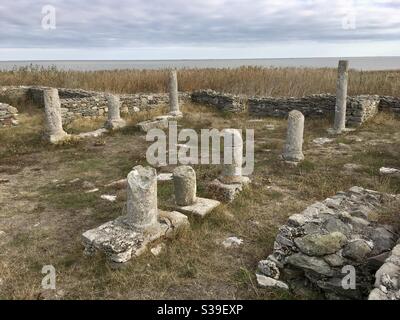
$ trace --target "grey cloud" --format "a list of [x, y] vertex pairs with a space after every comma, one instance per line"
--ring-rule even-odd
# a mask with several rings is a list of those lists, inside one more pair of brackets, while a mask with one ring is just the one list
[[[266, 1], [262, 0], [245, 1], [233, 0], [194, 0], [190, 1], [176, 0], [165, 1], [157, 0], [119, 0], [115, 1], [97, 0], [90, 1], [66, 0], [42, 1], [34, 4], [29, 0], [2, 0], [0, 7], [0, 48], [28, 48], [33, 47], [53, 48], [132, 47], [172, 45], [200, 45], [216, 46], [234, 44], [264, 43], [282, 41], [311, 40], [319, 41], [354, 40], [399, 40], [400, 22], [400, 1], [353, 1], [353, 6], [348, 5], [349, 1], [307, 0]], [[42, 18], [41, 9], [46, 4], [53, 5], [57, 11], [57, 29], [50, 31], [43, 30], [40, 23]], [[342, 30], [342, 18], [349, 12], [354, 12], [356, 16], [356, 30]]]

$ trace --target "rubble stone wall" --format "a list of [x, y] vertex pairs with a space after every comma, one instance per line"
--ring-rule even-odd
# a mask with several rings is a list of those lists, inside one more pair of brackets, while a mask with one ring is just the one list
[[18, 124], [17, 118], [18, 112], [18, 110], [14, 107], [8, 104], [2, 103], [0, 103], [0, 128], [10, 126], [14, 126]]
[[[105, 95], [103, 92], [90, 91], [78, 89], [74, 89], [58, 88], [61, 102], [62, 114], [64, 123], [78, 117], [96, 117], [105, 116], [108, 110]], [[169, 97], [167, 93], [153, 94], [140, 93], [138, 94], [120, 94], [121, 106], [121, 113], [129, 114], [141, 111], [146, 111], [167, 106], [169, 103]], [[31, 86], [20, 86], [18, 87], [1, 87], [0, 92], [0, 101], [30, 100], [34, 103], [42, 107], [44, 106], [43, 91], [45, 87]], [[184, 101], [189, 99], [189, 94], [185, 93], [180, 93], [180, 100]]]
[[[282, 274], [282, 280], [287, 282], [292, 290], [300, 292], [306, 288], [319, 292], [329, 299], [366, 299], [374, 287], [374, 283], [382, 278], [375, 280], [375, 273], [387, 260], [399, 237], [399, 231], [393, 226], [379, 224], [375, 216], [387, 207], [400, 204], [400, 195], [385, 194], [359, 187], [354, 187], [346, 192], [341, 192], [321, 202], [317, 202], [305, 209], [302, 213], [293, 215], [288, 219], [287, 223], [280, 228], [274, 244], [273, 253], [265, 260], [259, 262], [259, 273], [276, 279]], [[355, 272], [356, 288], [344, 287], [343, 282], [344, 278], [353, 267]], [[393, 258], [398, 263], [396, 272], [400, 270], [400, 260], [392, 254]]]

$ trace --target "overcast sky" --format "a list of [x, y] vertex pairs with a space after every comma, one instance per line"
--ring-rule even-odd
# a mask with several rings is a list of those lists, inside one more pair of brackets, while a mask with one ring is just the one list
[[[20, 0], [0, 0], [0, 60], [137, 59], [263, 58], [334, 56], [400, 56], [400, 0], [206, 0], [48, 0], [42, 1]], [[55, 22], [48, 10], [47, 4], [55, 8]], [[54, 21], [55, 28], [49, 29]]]

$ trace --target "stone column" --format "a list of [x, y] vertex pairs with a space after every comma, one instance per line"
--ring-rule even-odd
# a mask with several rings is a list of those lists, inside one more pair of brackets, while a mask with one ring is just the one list
[[338, 72], [337, 87], [336, 101], [335, 112], [334, 128], [335, 133], [341, 133], [345, 129], [346, 121], [346, 107], [347, 97], [348, 75], [348, 70], [349, 62], [346, 60], [339, 60]]
[[169, 75], [169, 92], [170, 110], [170, 114], [176, 116], [182, 115], [182, 114], [179, 108], [178, 89], [177, 72], [176, 70], [172, 70]]
[[106, 123], [105, 122], [105, 127], [108, 129], [115, 129], [124, 127], [127, 123], [121, 118], [120, 113], [120, 101], [119, 96], [114, 95], [110, 94], [107, 94], [106, 97], [108, 105], [108, 119]]
[[43, 90], [46, 120], [46, 138], [52, 143], [56, 143], [66, 139], [68, 135], [63, 129], [62, 125], [61, 104], [58, 93], [58, 90], [54, 88], [48, 88]]
[[173, 175], [174, 186], [175, 194], [175, 201], [177, 205], [182, 207], [191, 205], [196, 202], [196, 194], [197, 190], [196, 181], [196, 176], [195, 172], [193, 168], [189, 166], [179, 166], [174, 170]]
[[243, 182], [242, 172], [243, 156], [243, 142], [242, 138], [241, 133], [238, 129], [224, 129], [222, 134], [224, 138], [224, 154], [222, 174], [220, 178], [221, 182], [229, 184], [232, 183], [239, 183]]
[[150, 167], [144, 167], [140, 165], [135, 167], [127, 176], [127, 212], [126, 223], [133, 228], [141, 230], [148, 229], [157, 224], [158, 217], [157, 198], [157, 173], [155, 169]]
[[296, 110], [294, 110], [289, 113], [288, 124], [287, 136], [283, 154], [282, 156], [284, 160], [288, 161], [299, 162], [305, 159], [302, 150], [303, 141], [304, 125], [304, 117], [302, 113]]

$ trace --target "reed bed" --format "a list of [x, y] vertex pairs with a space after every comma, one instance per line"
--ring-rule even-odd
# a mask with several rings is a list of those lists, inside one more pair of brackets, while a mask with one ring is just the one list
[[[238, 94], [270, 96], [290, 96], [297, 97], [310, 94], [323, 93], [335, 93], [337, 72], [334, 68], [276, 68], [254, 67], [241, 67], [239, 68], [203, 69], [183, 69], [179, 71], [179, 81], [180, 91], [191, 91], [199, 89], [213, 89], [217, 91]], [[8, 71], [0, 71], [0, 85], [40, 85], [57, 87], [78, 88], [89, 90], [108, 91], [119, 93], [154, 93], [167, 91], [167, 78], [168, 70], [122, 70], [100, 71], [69, 71], [59, 70], [54, 67], [45, 68], [32, 65]], [[349, 77], [349, 95], [372, 94], [400, 96], [400, 71], [364, 71], [350, 70]]]

